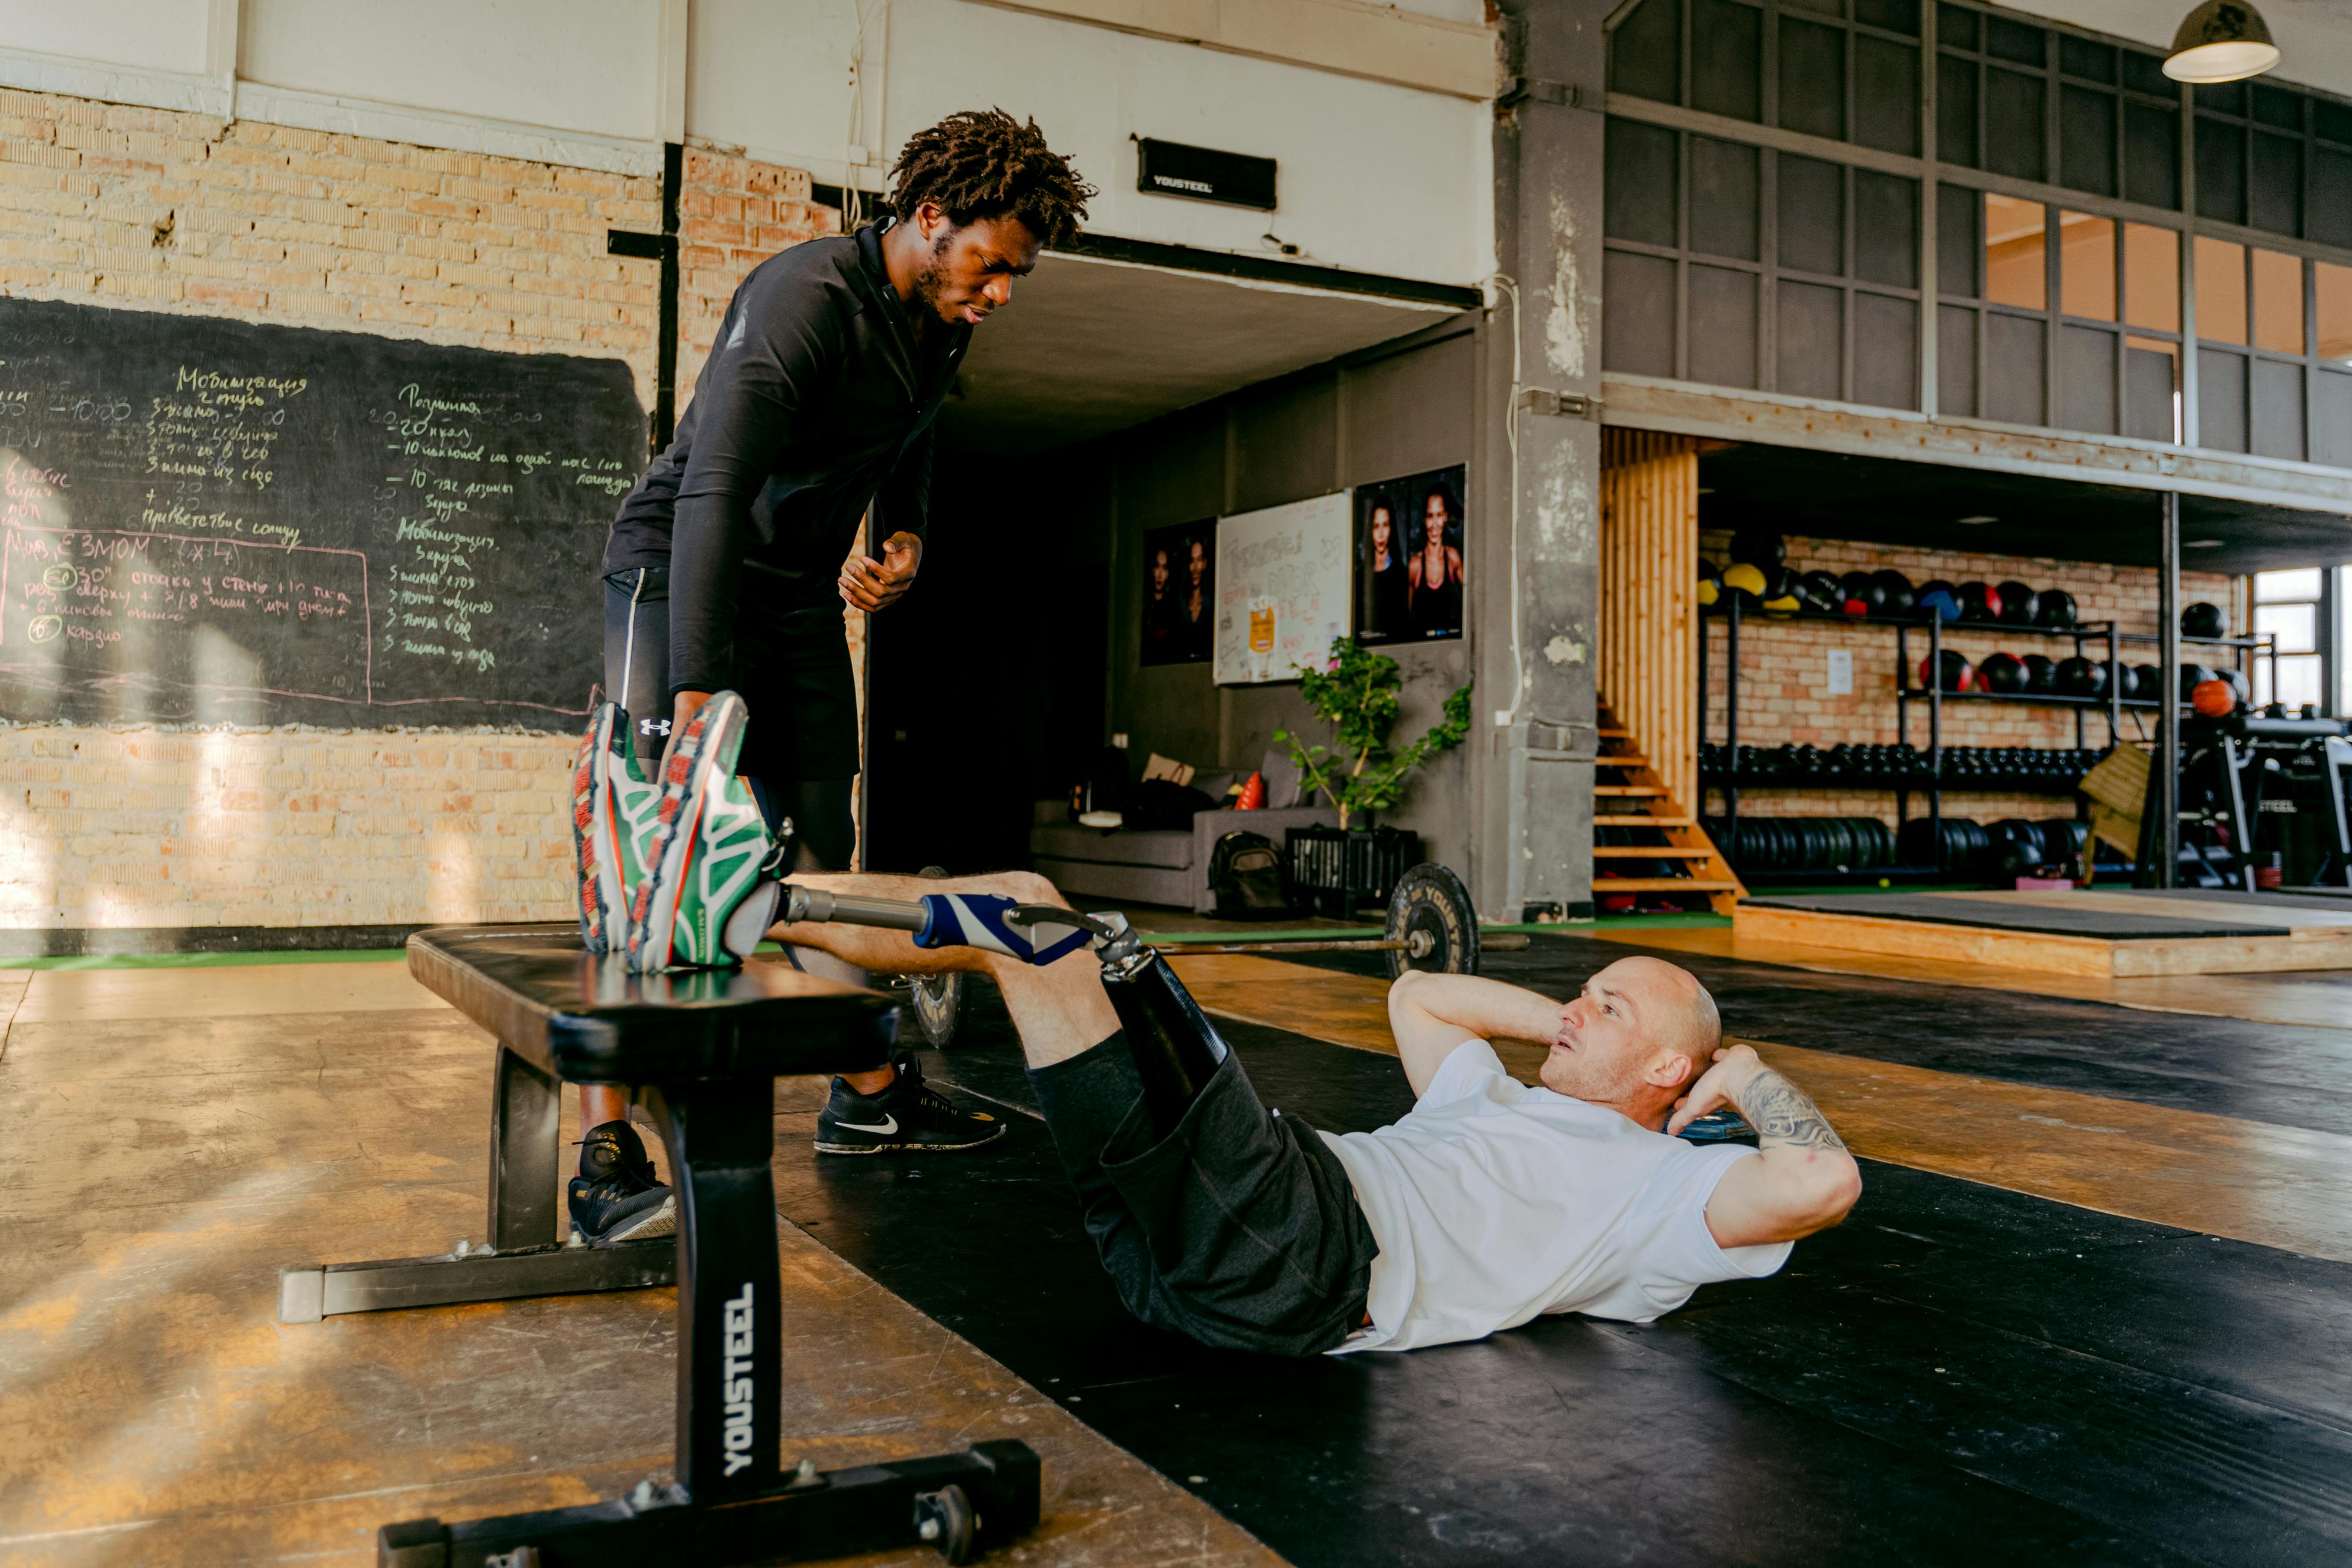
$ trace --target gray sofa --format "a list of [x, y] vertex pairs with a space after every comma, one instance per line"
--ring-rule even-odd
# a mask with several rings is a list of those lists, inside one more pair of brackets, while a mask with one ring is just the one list
[[1037, 801], [1029, 840], [1034, 869], [1052, 881], [1067, 897], [1119, 904], [1139, 903], [1189, 909], [1202, 915], [1213, 913], [1214, 902], [1208, 887], [1208, 866], [1216, 841], [1226, 832], [1238, 830], [1261, 833], [1280, 847], [1290, 826], [1337, 825], [1337, 813], [1328, 806], [1305, 806], [1252, 810], [1212, 810], [1195, 815], [1190, 832], [1179, 830], [1136, 831], [1090, 829], [1069, 820], [1066, 800]]

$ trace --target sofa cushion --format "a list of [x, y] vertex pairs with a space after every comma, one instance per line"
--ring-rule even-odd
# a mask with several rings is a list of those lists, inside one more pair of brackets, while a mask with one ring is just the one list
[[1194, 835], [1189, 831], [1167, 830], [1154, 831], [1097, 830], [1073, 823], [1035, 825], [1032, 827], [1029, 842], [1033, 856], [1117, 865], [1137, 865], [1183, 871], [1191, 866], [1194, 852]]
[[1090, 899], [1115, 904], [1148, 904], [1184, 908], [1192, 899], [1189, 870], [1055, 859], [1039, 856], [1034, 869], [1083, 909]]

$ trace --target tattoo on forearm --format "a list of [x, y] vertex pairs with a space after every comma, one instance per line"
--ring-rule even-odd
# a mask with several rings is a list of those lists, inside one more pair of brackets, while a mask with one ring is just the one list
[[1802, 1147], [1843, 1150], [1846, 1147], [1812, 1101], [1791, 1082], [1768, 1067], [1756, 1072], [1738, 1096], [1738, 1108], [1755, 1129], [1762, 1145], [1785, 1145]]

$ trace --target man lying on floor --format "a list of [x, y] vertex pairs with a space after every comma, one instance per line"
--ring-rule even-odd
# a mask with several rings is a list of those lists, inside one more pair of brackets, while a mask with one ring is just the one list
[[[1080, 1199], [1087, 1227], [1127, 1307], [1143, 1321], [1217, 1346], [1281, 1354], [1412, 1348], [1481, 1337], [1556, 1312], [1646, 1322], [1682, 1305], [1701, 1283], [1770, 1275], [1783, 1266], [1794, 1240], [1843, 1220], [1861, 1190], [1857, 1166], [1810, 1099], [1745, 1045], [1725, 1049], [1713, 998], [1686, 970], [1643, 956], [1611, 963], [1564, 1004], [1503, 982], [1465, 976], [1407, 973], [1390, 990], [1391, 1026], [1417, 1105], [1399, 1122], [1370, 1133], [1321, 1134], [1259, 1103], [1237, 1058], [1193, 1009], [1195, 1040], [1139, 1040], [1121, 1027], [1095, 955], [1083, 946], [1041, 967], [966, 946], [918, 948], [903, 932], [838, 924], [780, 925], [770, 934], [882, 972], [982, 971], [996, 980], [1019, 1031], [1036, 1097]], [[979, 893], [1068, 907], [1042, 877], [1013, 873], [946, 882], [870, 875], [793, 875], [792, 885], [887, 900]], [[1755, 1126], [1761, 1147], [1691, 1145], [1667, 1134], [1727, 1103]], [[1508, 1078], [1489, 1040], [1502, 1036], [1549, 1042], [1538, 1088]]]

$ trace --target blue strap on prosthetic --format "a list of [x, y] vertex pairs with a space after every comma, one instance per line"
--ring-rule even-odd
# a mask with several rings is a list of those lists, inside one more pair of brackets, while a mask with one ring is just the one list
[[1088, 945], [1090, 933], [1075, 926], [1044, 922], [1025, 925], [1010, 918], [1021, 905], [1008, 896], [982, 894], [934, 894], [922, 896], [926, 923], [913, 935], [916, 946], [929, 948], [964, 946], [1016, 958], [1038, 967], [1049, 964]]

